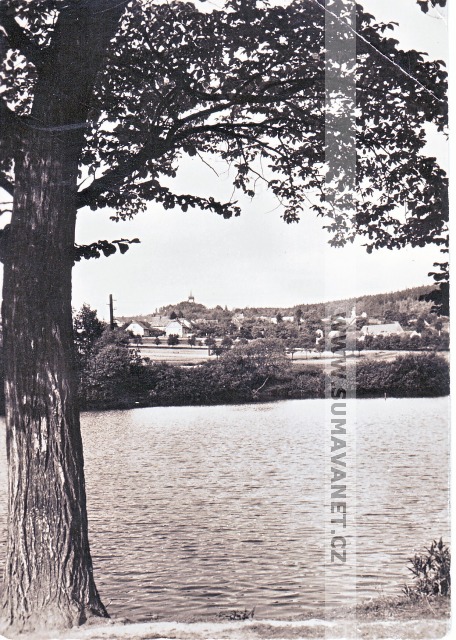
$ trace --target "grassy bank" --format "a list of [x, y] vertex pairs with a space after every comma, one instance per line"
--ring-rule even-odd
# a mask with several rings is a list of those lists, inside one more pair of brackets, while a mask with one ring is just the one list
[[[383, 597], [360, 603], [355, 610], [355, 614], [358, 619], [364, 621], [372, 621], [381, 619], [390, 620], [408, 620], [449, 619], [451, 610], [451, 603], [449, 597], [423, 597], [412, 600], [403, 595], [398, 597]], [[335, 612], [336, 617], [345, 616], [347, 611]]]

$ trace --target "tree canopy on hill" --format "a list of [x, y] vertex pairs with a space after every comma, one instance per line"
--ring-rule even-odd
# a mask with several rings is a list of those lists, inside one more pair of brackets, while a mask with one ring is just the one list
[[203, 304], [192, 302], [186, 301], [182, 301], [175, 304], [171, 304], [164, 306], [159, 309], [159, 314], [164, 315], [170, 316], [174, 312], [180, 317], [184, 317], [190, 319], [206, 314], [208, 310]]
[[368, 317], [377, 318], [375, 317], [383, 318], [387, 311], [410, 315], [410, 317], [429, 313], [432, 306], [430, 302], [424, 299], [433, 289], [432, 285], [424, 285], [424, 286], [409, 288], [398, 291], [377, 294], [373, 294], [323, 303], [307, 304], [298, 305], [298, 308], [302, 309], [304, 316], [309, 313], [327, 314], [333, 309], [344, 307], [346, 308], [355, 307], [357, 314], [366, 313]]
[[[306, 303], [297, 304], [291, 307], [238, 307], [232, 310], [223, 309], [220, 305], [210, 308], [198, 303], [190, 303], [186, 301], [165, 305], [159, 309], [159, 313], [164, 316], [169, 316], [173, 311], [178, 315], [189, 319], [200, 318], [209, 320], [230, 318], [235, 314], [243, 314], [246, 319], [261, 316], [268, 318], [275, 318], [279, 312], [282, 317], [296, 316], [296, 321], [304, 315], [315, 312], [323, 317], [331, 307], [350, 307], [355, 306], [358, 313], [365, 311], [371, 317], [383, 316], [385, 308], [392, 307], [416, 315], [422, 313], [428, 313], [431, 309], [430, 301], [423, 299], [433, 291], [433, 285], [424, 285], [397, 291], [364, 295], [355, 297], [324, 302]], [[136, 318], [146, 320], [155, 314], [136, 315]]]

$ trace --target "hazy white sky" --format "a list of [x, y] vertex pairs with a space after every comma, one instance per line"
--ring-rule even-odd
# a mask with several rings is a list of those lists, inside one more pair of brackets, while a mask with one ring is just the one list
[[[369, 256], [361, 246], [330, 250], [327, 246], [328, 235], [322, 228], [322, 220], [310, 214], [297, 225], [286, 225], [281, 219], [277, 203], [266, 191], [252, 201], [243, 199], [241, 218], [225, 220], [213, 214], [190, 210], [187, 214], [177, 210], [163, 211], [157, 204], [151, 204], [146, 213], [140, 214], [132, 221], [120, 223], [109, 222], [109, 212], [81, 211], [78, 218], [77, 243], [89, 243], [102, 238], [110, 239], [139, 237], [142, 243], [134, 246], [123, 256], [118, 255], [77, 263], [74, 272], [73, 305], [78, 308], [85, 301], [98, 310], [100, 317], [107, 317], [108, 296], [111, 292], [116, 300], [116, 315], [129, 315], [153, 312], [158, 306], [186, 299], [191, 289], [197, 301], [209, 306], [284, 306], [400, 289], [430, 283], [427, 273], [440, 255], [434, 247], [413, 250], [379, 251]], [[364, 6], [382, 21], [395, 20], [401, 24], [396, 36], [406, 48], [412, 47], [430, 53], [433, 57], [446, 58], [447, 28], [445, 15], [441, 9], [426, 16], [417, 8], [415, 0], [364, 0]], [[208, 168], [196, 161], [185, 164], [178, 178], [178, 191], [212, 193], [216, 197], [230, 196], [231, 186], [228, 180], [216, 177]], [[446, 146], [434, 142], [435, 152], [446, 165]], [[347, 264], [357, 266], [357, 277], [347, 275]]]

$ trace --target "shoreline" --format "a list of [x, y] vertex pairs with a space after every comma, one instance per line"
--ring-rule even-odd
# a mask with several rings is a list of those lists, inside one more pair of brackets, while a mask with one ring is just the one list
[[[199, 407], [214, 407], [252, 405], [259, 405], [273, 403], [285, 402], [289, 400], [325, 400], [325, 398], [317, 395], [302, 397], [296, 394], [285, 397], [271, 397], [265, 396], [261, 398], [245, 400], [237, 399], [230, 403], [225, 400], [218, 402], [173, 403], [163, 403], [149, 404], [138, 402], [130, 404], [119, 404], [102, 407], [97, 406], [81, 408], [81, 414], [95, 412], [121, 411], [128, 410], [148, 408]], [[390, 400], [413, 399], [431, 400], [441, 398], [448, 398], [450, 394], [444, 394], [432, 396], [417, 395], [411, 396], [399, 396], [389, 395], [385, 398], [383, 394], [355, 396], [352, 400], [376, 400], [381, 399]]]
[[[136, 408], [239, 405], [302, 399], [324, 399], [327, 394], [326, 389], [329, 373], [324, 364], [287, 363], [271, 361], [263, 354], [258, 362], [253, 357], [207, 362], [195, 367], [186, 367], [165, 363], [131, 364], [108, 376], [105, 372], [97, 378], [85, 377], [81, 372], [79, 403], [80, 411], [128, 410]], [[446, 357], [435, 353], [417, 355], [402, 355], [392, 360], [347, 360], [347, 375], [356, 376], [356, 399], [391, 398], [435, 398], [448, 396], [450, 389], [449, 364]], [[0, 393], [0, 413], [4, 413], [4, 399]]]
[[[114, 404], [102, 407], [97, 406], [80, 408], [80, 415], [87, 413], [100, 413], [112, 411], [125, 411], [137, 409], [152, 408], [207, 407], [213, 407], [253, 405], [259, 405], [273, 403], [285, 402], [289, 400], [325, 400], [325, 398], [320, 396], [313, 396], [301, 397], [295, 395], [286, 397], [266, 397], [253, 400], [241, 400], [237, 399], [230, 403], [226, 401], [200, 403], [202, 402], [188, 403], [178, 403], [148, 404], [139, 402], [135, 402], [130, 404]], [[371, 395], [355, 396], [353, 400], [376, 400], [380, 399], [391, 400], [412, 399], [431, 400], [441, 398], [449, 398], [449, 394], [444, 394], [432, 396], [417, 395], [415, 396], [396, 396], [390, 395], [385, 398], [381, 393], [377, 395]], [[5, 412], [0, 410], [0, 417], [5, 417]]]
[[49, 631], [19, 636], [24, 640], [212, 640], [299, 640], [321, 638], [362, 638], [368, 640], [392, 638], [416, 640], [427, 638], [443, 638], [450, 630], [450, 597], [419, 598], [413, 601], [404, 596], [379, 598], [359, 603], [356, 607], [332, 609], [326, 618], [309, 615], [288, 620], [270, 619], [227, 620], [216, 616], [193, 618], [186, 620], [155, 620], [147, 622], [133, 622], [124, 618], [100, 619], [95, 617], [80, 627], [58, 632]]

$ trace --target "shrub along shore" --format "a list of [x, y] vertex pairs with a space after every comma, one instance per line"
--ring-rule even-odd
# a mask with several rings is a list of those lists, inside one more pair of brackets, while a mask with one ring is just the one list
[[[259, 340], [233, 349], [222, 355], [217, 361], [207, 362], [190, 367], [185, 367], [162, 363], [146, 362], [138, 357], [113, 370], [113, 362], [119, 355], [119, 348], [109, 348], [109, 358], [104, 353], [102, 359], [106, 367], [96, 357], [81, 376], [80, 395], [82, 409], [102, 409], [163, 406], [237, 404], [292, 399], [325, 398], [325, 375], [324, 367], [312, 365], [292, 365], [283, 352], [269, 341]], [[449, 394], [449, 365], [444, 357], [432, 353], [400, 356], [393, 361], [363, 361], [349, 366], [356, 366], [356, 396], [361, 398], [392, 397], [437, 397]]]
[[[237, 404], [292, 399], [325, 398], [325, 367], [308, 364], [291, 364], [281, 340], [261, 339], [235, 346], [221, 354], [217, 360], [184, 367], [161, 362], [151, 362], [141, 357], [129, 344], [127, 335], [118, 330], [104, 330], [88, 349], [80, 350], [76, 363], [79, 380], [81, 410], [124, 409], [138, 407], [229, 404]], [[358, 398], [393, 397], [433, 397], [449, 395], [449, 365], [445, 357], [432, 353], [400, 355], [393, 361], [358, 360], [347, 367], [356, 367], [356, 394]], [[4, 399], [0, 396], [0, 410], [4, 409]]]

